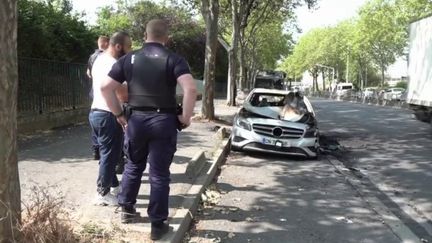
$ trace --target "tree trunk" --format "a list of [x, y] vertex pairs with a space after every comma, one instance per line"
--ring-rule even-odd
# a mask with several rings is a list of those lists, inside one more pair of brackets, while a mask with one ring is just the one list
[[385, 81], [385, 68], [382, 64], [381, 69], [381, 74], [382, 78], [381, 82], [381, 86], [384, 87]]
[[17, 224], [20, 220], [21, 207], [20, 196], [20, 189], [17, 159], [17, 139], [16, 135], [17, 125], [17, 88], [18, 80], [17, 57], [17, 7], [16, 9], [17, 0], [2, 0], [0, 3], [0, 96], [0, 242], [18, 242], [17, 236], [18, 232], [16, 228]]
[[325, 79], [325, 71], [323, 70], [320, 72], [322, 73], [323, 85], [323, 89], [321, 90], [325, 91], [326, 90]]
[[215, 116], [214, 111], [214, 96], [215, 74], [215, 69], [216, 57], [218, 38], [218, 26], [219, 4], [219, 0], [202, 0], [202, 14], [205, 21], [206, 29], [206, 46], [205, 55], [204, 78], [204, 88], [202, 110], [201, 110], [203, 117], [210, 120], [214, 120]]
[[241, 40], [244, 39], [244, 30], [240, 32], [239, 39], [238, 58], [239, 56], [239, 79], [238, 81], [239, 89], [242, 90], [244, 89], [246, 81], [246, 75], [245, 56], [245, 50], [244, 41]]
[[318, 81], [318, 71], [315, 71], [313, 77], [313, 79], [315, 90], [313, 91], [318, 92], [319, 92]]
[[231, 2], [232, 18], [232, 30], [231, 43], [230, 47], [228, 51], [229, 64], [228, 73], [229, 71], [228, 80], [228, 87], [229, 91], [228, 100], [228, 106], [235, 106], [236, 104], [235, 97], [236, 99], [236, 94], [237, 72], [238, 68], [237, 62], [238, 62], [237, 58], [237, 54], [239, 42], [240, 20], [238, 16], [238, 3], [236, 0]]

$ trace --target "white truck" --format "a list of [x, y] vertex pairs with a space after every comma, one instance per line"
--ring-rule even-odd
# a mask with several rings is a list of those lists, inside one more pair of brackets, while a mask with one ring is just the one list
[[417, 119], [424, 122], [431, 123], [432, 119], [432, 16], [427, 17], [411, 23], [409, 28], [410, 32], [408, 67], [408, 78], [409, 82], [408, 86], [407, 101], [413, 111]]

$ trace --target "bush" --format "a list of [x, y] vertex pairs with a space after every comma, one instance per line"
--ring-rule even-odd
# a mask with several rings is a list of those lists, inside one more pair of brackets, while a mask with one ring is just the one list
[[395, 87], [407, 89], [407, 82], [405, 81], [401, 81], [397, 83]]
[[64, 209], [64, 196], [54, 197], [49, 192], [49, 187], [40, 187], [34, 186], [31, 190], [32, 192], [27, 203], [23, 203], [24, 207], [22, 217], [22, 222], [18, 227], [23, 237], [22, 242], [34, 243], [51, 242], [61, 242], [66, 243], [79, 242], [78, 236], [74, 233], [72, 225], [67, 213]]

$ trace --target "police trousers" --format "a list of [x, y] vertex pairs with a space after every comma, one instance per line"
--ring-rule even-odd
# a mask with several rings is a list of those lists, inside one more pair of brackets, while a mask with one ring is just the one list
[[153, 112], [147, 112], [133, 111], [128, 121], [128, 126], [125, 134], [124, 149], [127, 160], [121, 182], [121, 190], [118, 197], [120, 205], [124, 207], [133, 207], [136, 203], [137, 198], [141, 183], [142, 176], [147, 164], [149, 164], [150, 197], [147, 212], [151, 222], [160, 222], [166, 220], [168, 216], [169, 200], [170, 166], [176, 151], [177, 137], [177, 116], [174, 114], [168, 114]]

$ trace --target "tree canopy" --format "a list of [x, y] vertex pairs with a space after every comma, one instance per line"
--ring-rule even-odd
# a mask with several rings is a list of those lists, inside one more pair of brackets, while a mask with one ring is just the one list
[[127, 6], [124, 1], [118, 1], [116, 5], [102, 8], [98, 15], [97, 24], [96, 29], [97, 33], [109, 35], [116, 31], [125, 30], [131, 34], [135, 48], [141, 47], [144, 38], [145, 24], [150, 20], [154, 18], [166, 19], [170, 27], [170, 41], [167, 45], [169, 48], [183, 56], [185, 56], [189, 63], [195, 77], [200, 78], [203, 76], [204, 61], [205, 31], [204, 24], [194, 20], [192, 13], [185, 8], [180, 6], [170, 6], [158, 4], [151, 1], [140, 1]]
[[384, 76], [388, 66], [394, 63], [396, 59], [405, 55], [408, 38], [408, 26], [411, 21], [432, 14], [432, 4], [427, 0], [370, 0], [359, 10], [358, 15], [351, 19], [341, 22], [334, 26], [315, 29], [305, 34], [297, 43], [292, 54], [286, 58], [279, 68], [286, 71], [290, 76], [299, 75], [308, 70], [313, 74], [321, 70], [316, 63], [336, 68], [337, 77], [339, 81], [343, 80], [354, 81], [359, 87], [364, 84], [378, 85], [375, 73], [379, 70], [381, 78], [381, 85], [383, 85]]
[[49, 59], [71, 62], [85, 62], [90, 54], [96, 46], [96, 35], [81, 19], [80, 15], [72, 13], [72, 5], [70, 0], [48, 0], [44, 1], [18, 0], [18, 55], [21, 57], [27, 57]]

